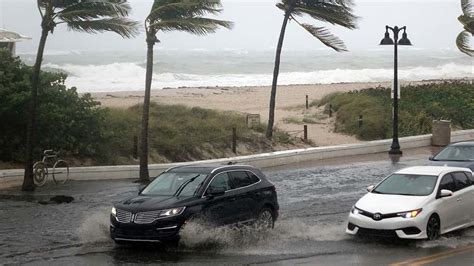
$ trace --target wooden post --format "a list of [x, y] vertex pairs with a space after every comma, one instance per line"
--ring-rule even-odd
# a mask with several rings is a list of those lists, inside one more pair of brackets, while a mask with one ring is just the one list
[[138, 138], [139, 137], [135, 136], [133, 138], [133, 157], [136, 159], [138, 159]]
[[237, 143], [237, 135], [236, 128], [232, 128], [232, 150], [236, 155], [237, 153], [236, 149]]
[[358, 120], [358, 124], [359, 128], [361, 128], [363, 124], [363, 117], [364, 116], [360, 115]]
[[307, 125], [304, 125], [304, 142], [307, 142], [308, 140], [308, 134]]
[[329, 104], [329, 117], [332, 117], [332, 104]]
[[309, 108], [309, 98], [307, 94], [306, 96], [306, 110], [310, 109]]

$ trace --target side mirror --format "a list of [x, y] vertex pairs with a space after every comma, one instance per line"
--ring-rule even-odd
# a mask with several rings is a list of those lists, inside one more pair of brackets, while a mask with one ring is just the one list
[[207, 195], [213, 197], [220, 196], [225, 194], [225, 188], [223, 187], [209, 187]]
[[434, 157], [435, 156], [430, 156], [428, 159], [431, 161], [433, 161]]
[[372, 190], [376, 187], [373, 185], [371, 185], [366, 188], [366, 189], [368, 192], [372, 192]]
[[439, 195], [440, 198], [449, 197], [453, 195], [453, 192], [449, 190], [443, 189], [442, 189], [440, 193], [440, 197]]

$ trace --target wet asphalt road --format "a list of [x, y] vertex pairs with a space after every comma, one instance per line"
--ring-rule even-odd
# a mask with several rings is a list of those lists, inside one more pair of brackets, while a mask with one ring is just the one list
[[[428, 154], [405, 155], [398, 163], [376, 156], [367, 160], [356, 159], [339, 161], [329, 165], [322, 163], [308, 163], [281, 168], [265, 169], [265, 173], [276, 186], [279, 197], [281, 215], [273, 231], [265, 234], [258, 234], [244, 229], [239, 231], [228, 228], [207, 229], [193, 224], [181, 232], [183, 240], [178, 248], [158, 246], [118, 247], [108, 238], [109, 214], [112, 203], [137, 193], [138, 185], [131, 180], [95, 181], [72, 181], [60, 186], [49, 185], [38, 189], [35, 197], [25, 197], [11, 191], [0, 191], [0, 264], [64, 265], [151, 264], [159, 263], [208, 264], [255, 264], [376, 265], [410, 261], [416, 258], [431, 257], [444, 252], [450, 253], [455, 248], [468, 250], [455, 258], [443, 257], [432, 262], [436, 265], [474, 265], [474, 248], [468, 249], [474, 242], [474, 228], [444, 236], [436, 241], [403, 241], [353, 238], [344, 234], [347, 215], [351, 207], [364, 193], [367, 186], [378, 182], [381, 178], [398, 169], [408, 166], [425, 164]], [[75, 199], [71, 204], [39, 204], [38, 200], [43, 200], [53, 195], [72, 195]]]

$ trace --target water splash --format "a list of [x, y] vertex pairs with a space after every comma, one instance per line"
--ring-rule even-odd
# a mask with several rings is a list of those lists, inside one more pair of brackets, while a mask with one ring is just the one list
[[77, 232], [79, 238], [82, 243], [90, 243], [105, 242], [110, 241], [109, 230], [109, 226], [110, 222], [109, 219], [109, 215], [110, 209], [102, 209], [102, 210], [94, 212], [86, 218], [84, 220], [81, 224]]
[[212, 249], [226, 253], [252, 254], [259, 255], [266, 254], [266, 255], [286, 253], [299, 253], [302, 249], [290, 247], [303, 241], [316, 241], [320, 242], [331, 241], [339, 241], [347, 238], [344, 232], [345, 224], [331, 224], [321, 223], [313, 225], [309, 225], [297, 218], [293, 219], [282, 220], [276, 223], [274, 230], [258, 230], [254, 226], [224, 227], [212, 227], [192, 222], [186, 225], [181, 232], [181, 244], [185, 249], [198, 250], [207, 250]]
[[465, 246], [470, 244], [474, 244], [474, 228], [470, 228], [452, 233], [442, 236], [438, 239], [433, 241], [424, 241], [417, 243], [417, 247], [422, 248], [446, 247], [451, 248], [455, 248]]

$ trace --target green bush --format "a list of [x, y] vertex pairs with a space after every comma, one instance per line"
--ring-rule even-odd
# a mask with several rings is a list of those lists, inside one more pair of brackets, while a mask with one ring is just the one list
[[[64, 83], [66, 75], [58, 73], [41, 72], [38, 95], [39, 103], [37, 112], [36, 147], [33, 154], [37, 159], [41, 158], [43, 149], [52, 149], [66, 151], [71, 155], [96, 156], [95, 146], [101, 141], [100, 125], [102, 117], [98, 102], [94, 101], [90, 95], [79, 96], [75, 88], [67, 89]], [[0, 160], [5, 161], [22, 162], [24, 157], [27, 119], [27, 113], [29, 109], [30, 86], [30, 77], [33, 69], [25, 65], [17, 58], [13, 58], [6, 50], [0, 49], [0, 122], [0, 133], [0, 148]]]
[[[431, 133], [432, 120], [450, 119], [454, 128], [470, 129], [474, 128], [474, 86], [466, 82], [445, 82], [411, 86], [406, 86], [401, 88], [401, 98], [399, 102], [399, 136], [407, 136]], [[392, 137], [392, 100], [390, 96], [390, 89], [378, 87], [345, 93], [337, 93], [329, 95], [316, 103], [320, 106], [330, 104], [337, 113], [336, 122], [336, 131], [351, 134], [365, 140], [382, 139]], [[360, 115], [363, 115], [363, 123], [360, 127], [358, 121]]]

